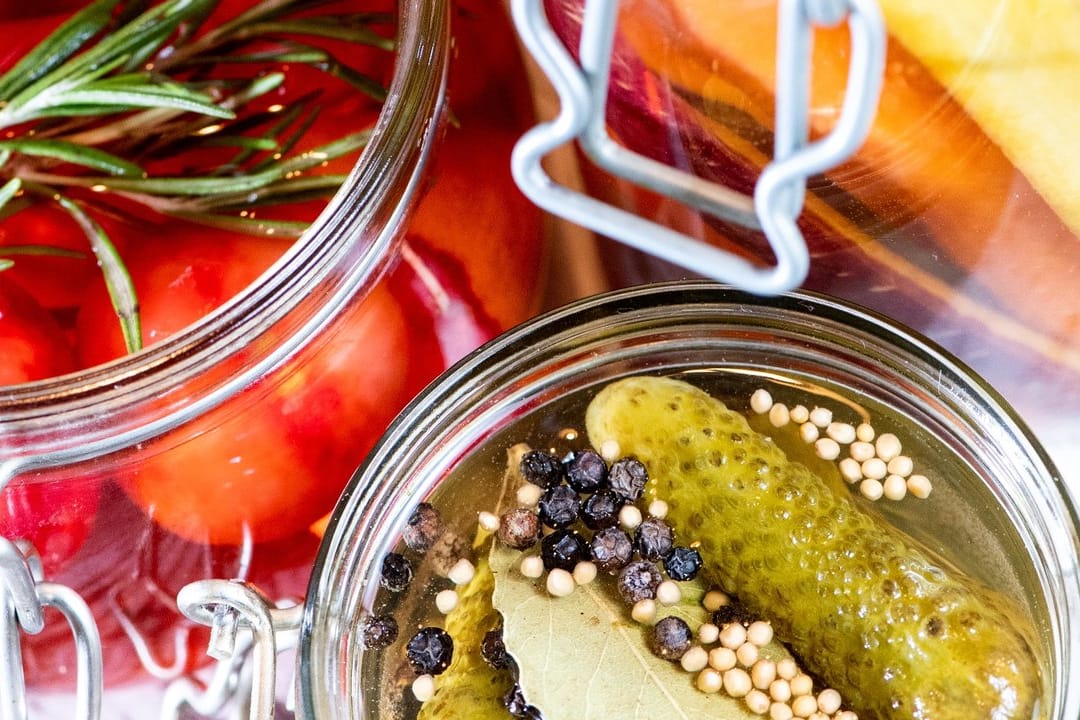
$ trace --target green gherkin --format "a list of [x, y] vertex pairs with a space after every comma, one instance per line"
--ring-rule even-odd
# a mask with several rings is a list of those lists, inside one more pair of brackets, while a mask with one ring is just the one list
[[669, 378], [637, 377], [614, 382], [599, 393], [586, 412], [589, 441], [598, 448], [605, 440], [616, 440], [622, 453], [637, 456], [650, 471], [649, 496], [669, 503], [668, 518], [685, 543], [697, 541], [711, 577], [773, 623], [778, 637], [800, 655], [808, 668], [838, 690], [862, 718], [936, 720], [1033, 718], [1041, 695], [1039, 670], [1028, 638], [1034, 636], [1030, 621], [1009, 598], [937, 565], [906, 536], [858, 509], [846, 495], [837, 493], [802, 464], [790, 461], [772, 441], [751, 429], [745, 418], [694, 386]]

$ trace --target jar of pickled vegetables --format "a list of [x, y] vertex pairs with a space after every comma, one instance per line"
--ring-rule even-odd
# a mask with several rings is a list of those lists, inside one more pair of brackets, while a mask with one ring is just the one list
[[[879, 6], [885, 29], [880, 95], [865, 140], [846, 162], [809, 177], [797, 224], [809, 251], [809, 273], [802, 286], [863, 304], [918, 329], [959, 356], [1003, 393], [1030, 423], [1072, 482], [1080, 430], [1075, 418], [1079, 387], [1075, 280], [1080, 264], [1076, 161], [1080, 139], [1071, 109], [1080, 101], [1080, 9], [1068, 1], [974, 0], [962, 3], [906, 2], [700, 2], [696, 0], [634, 0], [618, 4], [603, 125], [614, 144], [713, 184], [748, 196], [780, 145], [776, 117], [783, 103], [778, 56], [790, 48], [778, 38], [778, 16], [797, 5], [805, 17], [841, 9], [828, 21], [811, 22], [812, 42], [804, 59], [810, 81], [803, 94], [787, 97], [788, 107], [804, 108], [807, 137], [814, 142], [836, 129], [850, 81], [849, 66], [853, 53], [851, 18], [861, 6]], [[631, 175], [610, 172], [583, 157], [584, 184], [593, 197], [764, 267], [776, 260], [761, 231], [685, 204], [679, 193], [665, 193]], [[689, 276], [697, 273], [614, 243], [605, 245], [604, 268], [613, 286]], [[576, 61], [597, 63], [580, 43], [583, 27], [603, 3], [551, 0], [540, 3], [555, 34]]]
[[872, 311], [806, 291], [765, 300], [701, 280], [633, 288], [591, 298], [528, 322], [474, 353], [425, 390], [396, 421], [355, 476], [330, 522], [310, 587], [301, 632], [297, 706], [304, 718], [535, 718], [688, 717], [1063, 718], [1077, 715], [1080, 695], [1071, 679], [1078, 653], [1077, 509], [1035, 436], [998, 394], [938, 345]]
[[[9, 648], [1, 697], [35, 717], [71, 717], [71, 690], [90, 675], [105, 684], [105, 717], [143, 717], [160, 709], [129, 695], [147, 686], [154, 692], [206, 665], [206, 629], [181, 615], [175, 595], [184, 584], [209, 576], [250, 580], [281, 604], [301, 602], [324, 522], [349, 477], [393, 416], [424, 384], [465, 353], [540, 308], [544, 271], [540, 213], [512, 185], [507, 164], [511, 145], [532, 114], [506, 10], [496, 2], [342, 0], [335, 3], [185, 0], [146, 3], [99, 0], [32, 7], [0, 5], [0, 447], [0, 537], [4, 538], [4, 636]], [[79, 646], [53, 604], [76, 624]]]

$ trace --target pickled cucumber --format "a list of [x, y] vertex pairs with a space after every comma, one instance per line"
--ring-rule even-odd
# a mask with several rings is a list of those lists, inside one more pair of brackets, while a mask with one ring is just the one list
[[494, 669], [484, 661], [481, 652], [481, 643], [486, 632], [501, 625], [501, 617], [492, 604], [494, 577], [487, 559], [487, 545], [481, 545], [478, 550], [475, 576], [469, 583], [459, 588], [459, 603], [446, 617], [446, 629], [456, 643], [453, 660], [445, 672], [437, 677], [437, 692], [432, 700], [422, 704], [417, 720], [506, 720], [508, 714], [503, 699], [514, 683], [512, 670]]
[[651, 473], [647, 494], [668, 502], [669, 518], [683, 542], [697, 542], [713, 580], [736, 594], [755, 612], [771, 619], [778, 634], [811, 670], [840, 691], [862, 718], [958, 720], [962, 718], [1025, 719], [1034, 717], [1041, 694], [1040, 677], [1031, 644], [1032, 625], [1011, 599], [935, 563], [898, 530], [861, 511], [846, 495], [836, 492], [803, 465], [788, 460], [780, 448], [750, 428], [745, 418], [691, 384], [668, 378], [638, 377], [619, 381], [604, 388], [588, 407], [586, 422], [590, 443], [599, 448], [605, 441], [616, 440], [623, 454], [638, 456]]

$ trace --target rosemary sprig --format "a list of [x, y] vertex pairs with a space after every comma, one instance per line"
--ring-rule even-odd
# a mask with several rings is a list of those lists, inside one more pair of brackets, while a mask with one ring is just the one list
[[[113, 242], [95, 216], [99, 208], [115, 213], [119, 206], [107, 199], [113, 196], [173, 217], [257, 235], [297, 236], [306, 228], [303, 223], [251, 217], [244, 209], [300, 202], [334, 194], [344, 176], [306, 174], [332, 158], [356, 152], [368, 142], [368, 132], [352, 133], [302, 154], [293, 149], [318, 115], [318, 90], [297, 98], [285, 107], [255, 108], [254, 101], [278, 89], [285, 76], [266, 68], [301, 63], [315, 67], [380, 101], [386, 89], [318, 45], [321, 40], [345, 41], [391, 51], [394, 42], [373, 29], [393, 19], [381, 13], [314, 12], [325, 0], [260, 0], [231, 20], [212, 26], [209, 21], [219, 0], [96, 0], [68, 20], [0, 77], [0, 218], [31, 210], [38, 203], [52, 203], [63, 209], [84, 235], [102, 271], [129, 351], [140, 349], [139, 305], [131, 278]], [[154, 176], [145, 170], [157, 159], [201, 152], [215, 147], [220, 164], [184, 177]], [[11, 266], [18, 255], [71, 253], [38, 245], [0, 248], [0, 271]], [[251, 76], [240, 80], [234, 68], [251, 66]]]

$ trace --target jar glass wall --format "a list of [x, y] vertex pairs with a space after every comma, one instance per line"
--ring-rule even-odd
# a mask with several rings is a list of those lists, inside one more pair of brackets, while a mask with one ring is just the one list
[[[1029, 431], [994, 391], [936, 345], [874, 313], [811, 293], [765, 300], [736, 293], [711, 283], [689, 282], [636, 288], [590, 299], [548, 314], [495, 340], [449, 371], [402, 413], [353, 479], [331, 521], [309, 590], [302, 633], [299, 684], [303, 718], [383, 717], [393, 708], [409, 717], [418, 710], [409, 687], [412, 677], [403, 647], [418, 626], [457, 623], [458, 632], [469, 632], [468, 622], [426, 611], [442, 581], [428, 567], [431, 559], [402, 549], [400, 538], [418, 503], [425, 500], [441, 511], [444, 525], [468, 539], [476, 532], [477, 511], [495, 509], [508, 450], [518, 443], [554, 448], [581, 428], [584, 407], [604, 385], [632, 375], [676, 376], [720, 392], [734, 410], [751, 414], [746, 388], [769, 384], [774, 396], [802, 389], [822, 407], [834, 402], [848, 415], [861, 408], [884, 418], [937, 479], [928, 506], [913, 498], [874, 508], [951, 563], [1018, 598], [1038, 629], [1035, 644], [1045, 694], [1040, 717], [1071, 717], [1080, 705], [1080, 696], [1068, 681], [1078, 653], [1076, 626], [1078, 544], [1076, 510], [1057, 473]], [[417, 572], [410, 589], [396, 595], [380, 588], [380, 565], [391, 550], [412, 558]], [[392, 612], [402, 631], [389, 649], [373, 648], [362, 635], [362, 619]], [[780, 437], [793, 431], [770, 426], [761, 416], [756, 427]], [[461, 639], [454, 652], [470, 653], [469, 643]], [[473, 603], [470, 616], [489, 618]], [[441, 675], [435, 675], [435, 699], [439, 698]], [[472, 585], [458, 593], [472, 597]]]

